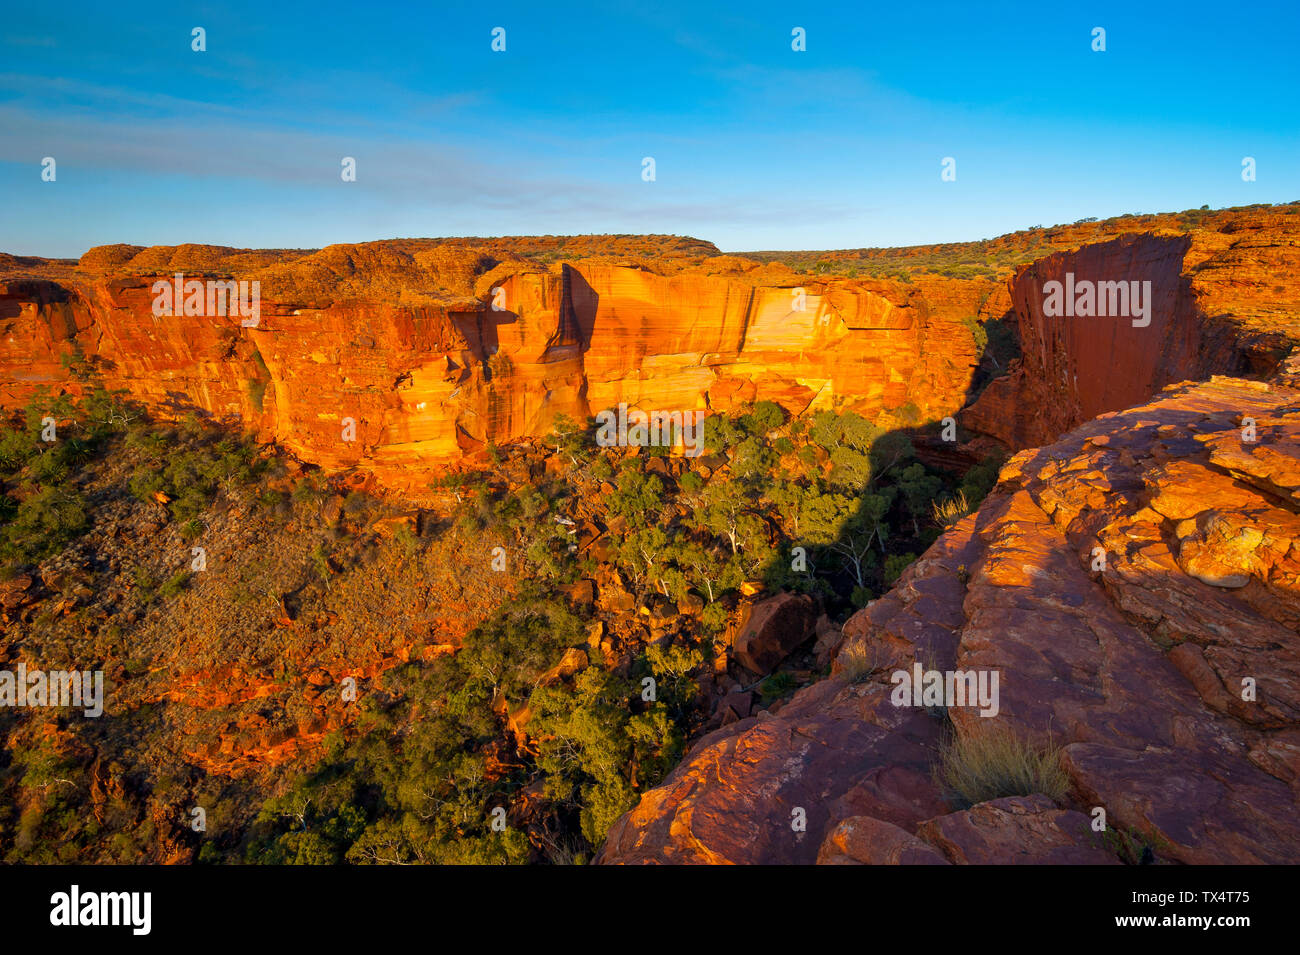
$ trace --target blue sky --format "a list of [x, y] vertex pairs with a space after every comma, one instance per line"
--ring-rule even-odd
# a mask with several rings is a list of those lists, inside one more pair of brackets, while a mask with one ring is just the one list
[[[1300, 199], [1300, 3], [1282, 3], [702, 4], [322, 3], [12, 4], [0, 34], [0, 252], [75, 257], [94, 244], [199, 242], [248, 247], [303, 247], [408, 236], [657, 232], [696, 235], [729, 250], [841, 248], [966, 240], [1090, 216]], [[357, 159], [357, 182], [340, 180], [342, 157]], [[57, 160], [57, 182], [41, 182], [41, 159]], [[942, 158], [956, 159], [956, 182], [940, 181]], [[190, 50], [194, 26], [206, 29], [207, 52]], [[1106, 28], [1106, 53], [1092, 52], [1092, 28]], [[491, 51], [491, 30], [506, 28], [506, 52]], [[806, 29], [807, 51], [791, 50], [792, 28]], [[1240, 178], [1245, 155], [1257, 160], [1257, 181]], [[645, 156], [656, 159], [656, 181], [641, 180]]]

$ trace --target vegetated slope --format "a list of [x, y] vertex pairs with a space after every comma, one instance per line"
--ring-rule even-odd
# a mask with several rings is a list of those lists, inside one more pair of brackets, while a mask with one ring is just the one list
[[[355, 722], [357, 709], [337, 705], [344, 678], [367, 682], [408, 659], [451, 650], [471, 626], [512, 592], [512, 579], [471, 572], [450, 537], [418, 574], [412, 564], [415, 521], [364, 495], [339, 496], [316, 476], [250, 445], [234, 430], [188, 421], [176, 426], [153, 424], [128, 403], [99, 394], [73, 409], [66, 401], [43, 402], [31, 424], [11, 423], [4, 435], [3, 578], [0, 582], [1, 657], [6, 670], [103, 670], [106, 715], [94, 719], [66, 709], [5, 709], [0, 715], [5, 741], [0, 848], [11, 861], [174, 861], [194, 857], [190, 809], [203, 806], [218, 834], [255, 813], [283, 765], [318, 751], [328, 733]], [[38, 437], [44, 415], [58, 419], [59, 438], [47, 444]]]
[[62, 707], [0, 710], [6, 757], [0, 765], [0, 851], [9, 861], [566, 861], [590, 858], [610, 824], [676, 763], [689, 739], [779, 701], [822, 674], [827, 661], [811, 647], [768, 667], [770, 626], [748, 625], [763, 593], [784, 590], [808, 630], [833, 640], [836, 620], [882, 591], [935, 535], [931, 504], [955, 494], [973, 503], [991, 486], [995, 462], [956, 476], [924, 465], [906, 433], [888, 433], [849, 411], [794, 420], [774, 402], [707, 419], [703, 456], [688, 459], [665, 448], [597, 449], [591, 426], [565, 422], [547, 445], [528, 441], [492, 450], [488, 469], [439, 477], [414, 501], [353, 490], [222, 425], [187, 416], [178, 423], [153, 422], [133, 403], [84, 382], [87, 398], [37, 397], [24, 420], [10, 420], [2, 442], [0, 661], [7, 670], [104, 670], [105, 713], [96, 719]]

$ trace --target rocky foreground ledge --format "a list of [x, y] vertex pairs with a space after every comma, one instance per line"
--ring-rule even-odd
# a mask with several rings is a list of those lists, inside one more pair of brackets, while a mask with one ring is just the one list
[[[1097, 418], [1046, 447], [1021, 452], [1008, 463], [983, 506], [939, 539], [890, 592], [847, 621], [832, 677], [801, 691], [780, 712], [742, 720], [704, 737], [677, 769], [614, 826], [598, 861], [606, 863], [1113, 863], [1133, 860], [1184, 863], [1296, 863], [1300, 855], [1300, 363], [1294, 360], [1269, 384], [1227, 377], [1172, 386], [1148, 404]], [[991, 800], [956, 812], [932, 773], [945, 732], [966, 737], [993, 723], [1060, 746], [1070, 790], [1057, 801], [1040, 794]], [[1000, 678], [1000, 712], [987, 720], [971, 708], [895, 707], [889, 674], [917, 663], [931, 669], [996, 669]], [[1093, 831], [1097, 807], [1105, 809], [1107, 832]]]

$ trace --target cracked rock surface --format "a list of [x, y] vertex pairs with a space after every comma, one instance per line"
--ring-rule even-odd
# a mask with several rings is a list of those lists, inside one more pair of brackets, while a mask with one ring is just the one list
[[[1157, 863], [1292, 863], [1300, 861], [1300, 402], [1294, 361], [1269, 383], [1222, 377], [1171, 386], [1147, 404], [1093, 419], [1050, 445], [1016, 454], [979, 510], [946, 533], [900, 579], [893, 590], [848, 620], [832, 677], [802, 691], [778, 713], [742, 720], [703, 738], [675, 771], [614, 826], [599, 860], [605, 862], [855, 863], [1116, 862], [1122, 838], [1147, 846]], [[980, 732], [989, 721], [1058, 747], [1070, 787], [1058, 802], [1042, 794], [999, 799], [964, 809], [947, 802], [932, 773], [948, 725], [959, 739]], [[970, 707], [950, 707], [944, 715], [892, 704], [890, 674], [918, 662], [928, 669], [996, 670], [1000, 679], [999, 712], [989, 720]], [[1096, 808], [1104, 809], [1108, 833], [1092, 830]]]

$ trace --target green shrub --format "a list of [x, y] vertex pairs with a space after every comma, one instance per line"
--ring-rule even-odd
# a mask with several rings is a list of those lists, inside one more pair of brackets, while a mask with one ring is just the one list
[[186, 570], [182, 570], [171, 577], [159, 588], [158, 592], [161, 597], [165, 599], [169, 599], [179, 594], [188, 584], [192, 575], [190, 571]]
[[988, 335], [984, 326], [977, 317], [969, 316], [963, 316], [961, 320], [963, 324], [971, 334], [975, 344], [976, 352], [976, 364], [982, 359], [988, 343]]
[[888, 586], [892, 585], [907, 567], [916, 560], [917, 554], [909, 553], [890, 555], [886, 556], [883, 568], [884, 583]]
[[788, 672], [783, 671], [771, 675], [760, 684], [759, 691], [764, 704], [769, 704], [788, 695], [797, 685], [795, 678]]
[[601, 455], [591, 464], [587, 471], [588, 475], [593, 479], [597, 481], [604, 482], [609, 481], [614, 475], [614, 470], [607, 456]]
[[74, 490], [55, 487], [47, 487], [28, 497], [11, 510], [12, 516], [0, 530], [0, 558], [19, 563], [34, 563], [63, 549], [67, 543], [81, 535], [90, 525], [87, 500]]
[[705, 487], [705, 479], [698, 473], [694, 471], [688, 471], [682, 475], [679, 483], [681, 491], [687, 494], [697, 494]]

